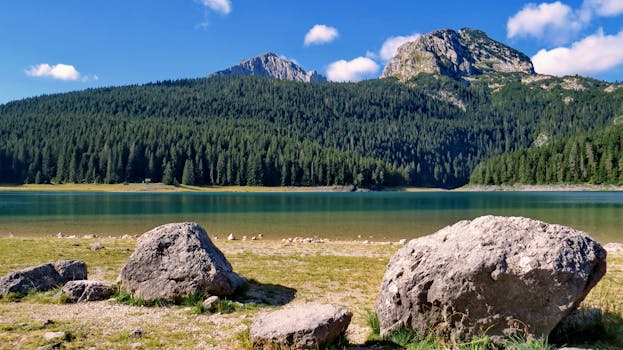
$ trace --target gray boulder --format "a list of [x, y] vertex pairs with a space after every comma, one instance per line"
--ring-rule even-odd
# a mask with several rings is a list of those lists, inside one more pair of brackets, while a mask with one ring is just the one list
[[202, 304], [203, 310], [207, 312], [213, 312], [217, 311], [220, 300], [221, 299], [217, 296], [211, 296], [207, 298], [202, 302]]
[[62, 285], [69, 281], [77, 279], [87, 279], [87, 270], [86, 265], [83, 261], [69, 260], [54, 262], [9, 273], [0, 279], [0, 295], [5, 296], [10, 293], [26, 294], [30, 291], [47, 291]]
[[546, 337], [561, 320], [575, 309], [606, 272], [606, 251], [585, 233], [571, 228], [519, 217], [505, 217], [485, 216], [469, 221], [461, 221], [445, 228], [432, 235], [412, 240], [392, 257], [383, 279], [376, 307], [383, 335], [404, 327], [423, 333], [434, 330], [451, 339], [467, 339], [483, 333], [497, 337], [519, 333], [537, 338]]
[[307, 303], [289, 307], [269, 313], [257, 315], [250, 328], [250, 336], [255, 348], [266, 349], [271, 349], [284, 347], [298, 349], [318, 348], [333, 342], [345, 333], [352, 317], [351, 313], [339, 307], [331, 305]]
[[163, 225], [141, 235], [137, 241], [137, 248], [123, 267], [120, 274], [119, 279], [122, 288], [131, 293], [136, 297], [145, 300], [151, 300], [162, 298], [178, 302], [185, 297], [197, 293], [203, 293], [220, 296], [232, 295], [236, 289], [243, 284], [244, 280], [232, 271], [232, 267], [223, 254], [211, 241], [203, 228], [195, 223], [187, 222]]
[[66, 302], [72, 303], [94, 301], [105, 300], [114, 294], [116, 289], [114, 285], [110, 283], [91, 280], [77, 280], [73, 281], [70, 281], [65, 284], [61, 290], [61, 294]]

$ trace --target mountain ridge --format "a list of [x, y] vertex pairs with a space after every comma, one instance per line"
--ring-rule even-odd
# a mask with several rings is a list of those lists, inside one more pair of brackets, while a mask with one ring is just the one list
[[272, 52], [268, 52], [263, 54], [246, 59], [235, 65], [224, 70], [215, 72], [210, 76], [254, 76], [271, 77], [277, 79], [304, 82], [327, 82], [326, 78], [314, 70], [307, 72], [300, 66], [294, 62], [279, 56]]
[[517, 50], [490, 38], [484, 31], [464, 28], [458, 31], [447, 29], [437, 30], [423, 35], [413, 41], [405, 43], [399, 47], [393, 59], [386, 65], [380, 78], [396, 77], [401, 80], [406, 80], [421, 73], [444, 75], [458, 80], [462, 80], [488, 73], [510, 73], [517, 72], [529, 75], [536, 74], [532, 63], [529, 57]]

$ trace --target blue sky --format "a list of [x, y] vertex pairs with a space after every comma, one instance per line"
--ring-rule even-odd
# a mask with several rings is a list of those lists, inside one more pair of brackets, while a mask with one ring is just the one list
[[390, 43], [398, 44], [407, 37], [414, 38], [419, 34], [442, 28], [458, 29], [468, 27], [484, 30], [493, 38], [521, 50], [533, 58], [538, 69], [549, 74], [580, 74], [611, 81], [623, 81], [623, 0], [586, 0], [550, 2], [504, 1], [443, 1], [303, 0], [299, 1], [271, 0], [256, 1], [246, 0], [21, 0], [0, 1], [0, 103], [31, 96], [103, 86], [138, 84], [157, 80], [201, 77], [235, 64], [243, 59], [270, 51], [294, 60], [308, 70], [314, 69], [334, 80], [356, 80], [378, 77], [392, 52]]

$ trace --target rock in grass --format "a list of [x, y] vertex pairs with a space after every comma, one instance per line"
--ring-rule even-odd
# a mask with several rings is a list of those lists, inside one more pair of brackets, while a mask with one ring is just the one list
[[211, 241], [203, 228], [196, 223], [186, 222], [163, 225], [141, 235], [137, 241], [137, 248], [123, 267], [119, 277], [123, 289], [131, 293], [137, 298], [149, 301], [161, 298], [178, 302], [185, 297], [199, 293], [203, 293], [220, 296], [232, 295], [236, 289], [243, 284], [244, 280], [232, 271], [232, 267], [223, 254]]
[[296, 349], [320, 348], [333, 342], [344, 334], [352, 317], [352, 313], [333, 305], [307, 303], [289, 307], [269, 313], [258, 315], [254, 320], [250, 329], [250, 336], [255, 348], [266, 349], [271, 349], [284, 347]]
[[11, 293], [26, 294], [31, 291], [47, 291], [62, 285], [69, 281], [79, 279], [87, 279], [87, 270], [86, 265], [83, 261], [71, 260], [65, 260], [52, 263], [45, 264], [9, 273], [0, 279], [0, 294], [4, 297]]
[[518, 333], [538, 338], [546, 337], [561, 320], [575, 309], [606, 272], [606, 251], [585, 233], [568, 227], [550, 224], [526, 218], [485, 216], [471, 221], [462, 221], [443, 229], [432, 235], [412, 240], [392, 257], [384, 276], [376, 308], [383, 336], [404, 327], [423, 333], [434, 330], [450, 338], [468, 339], [484, 333], [494, 336], [505, 336]]
[[207, 298], [202, 302], [202, 307], [204, 311], [209, 312], [213, 312], [217, 311], [220, 300], [221, 299], [217, 296], [211, 296]]
[[61, 341], [70, 340], [71, 336], [69, 333], [63, 331], [59, 331], [57, 332], [47, 332], [43, 334], [43, 340], [46, 341], [59, 340]]
[[70, 281], [65, 284], [61, 290], [61, 295], [65, 302], [72, 303], [94, 301], [105, 300], [109, 298], [113, 295], [116, 289], [114, 285], [110, 283], [91, 280], [76, 280], [74, 281]]

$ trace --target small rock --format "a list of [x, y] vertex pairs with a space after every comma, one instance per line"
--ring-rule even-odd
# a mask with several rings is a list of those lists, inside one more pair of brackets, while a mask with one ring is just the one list
[[86, 234], [88, 235], [84, 235], [83, 238], [86, 239], [92, 239], [97, 238], [97, 235], [93, 234]]
[[252, 236], [251, 240], [253, 241], [257, 240], [257, 237], [256, 236]]
[[56, 235], [57, 238], [64, 238], [65, 236], [62, 232], [58, 232]]
[[54, 323], [54, 321], [50, 319], [46, 319], [43, 323], [43, 327], [50, 326], [48, 325], [53, 325]]
[[129, 335], [129, 337], [139, 337], [145, 334], [145, 332], [143, 330], [139, 329], [134, 329]]
[[231, 241], [236, 240], [236, 238], [234, 234], [232, 233], [231, 233], [227, 236], [227, 240]]
[[49, 344], [42, 346], [36, 348], [36, 350], [54, 350], [61, 349], [62, 343], [63, 342], [54, 342], [56, 343]]
[[90, 244], [90, 249], [93, 250], [97, 250], [104, 249], [104, 247], [100, 242], [97, 242]]
[[247, 240], [247, 236], [245, 234], [243, 237], [242, 235], [242, 240], [245, 241]]
[[365, 240], [361, 243], [368, 245], [366, 244], [370, 244], [370, 241], [368, 240]]
[[94, 301], [105, 300], [114, 294], [116, 289], [114, 285], [110, 283], [90, 280], [78, 280], [66, 282], [61, 291], [61, 295], [64, 296], [66, 302], [72, 303]]
[[204, 300], [202, 304], [204, 311], [210, 312], [214, 312], [217, 310], [220, 299], [218, 296], [211, 296]]
[[133, 236], [128, 234], [125, 234], [120, 238], [124, 239], [128, 239], [133, 238]]
[[261, 239], [264, 237], [263, 234], [259, 233], [261, 234], [258, 234], [258, 238]]
[[297, 349], [318, 348], [331, 343], [344, 334], [353, 315], [338, 306], [308, 303], [292, 306], [266, 314], [261, 314], [255, 317], [250, 329], [250, 336], [255, 348], [264, 349], [271, 349], [284, 347]]
[[43, 334], [43, 339], [46, 341], [56, 340], [60, 340], [64, 341], [65, 340], [69, 340], [70, 336], [69, 332], [59, 331], [57, 332], [47, 332]]
[[399, 242], [400, 245], [405, 245], [407, 243], [407, 239], [400, 239]]
[[39, 291], [47, 291], [56, 287], [62, 285], [68, 281], [78, 279], [86, 279], [87, 275], [86, 264], [81, 261], [70, 260], [66, 261], [59, 261], [55, 263], [50, 263], [12, 272], [0, 278], [0, 295], [5, 296], [9, 293], [13, 292], [22, 294], [26, 294], [30, 291], [34, 290]]

